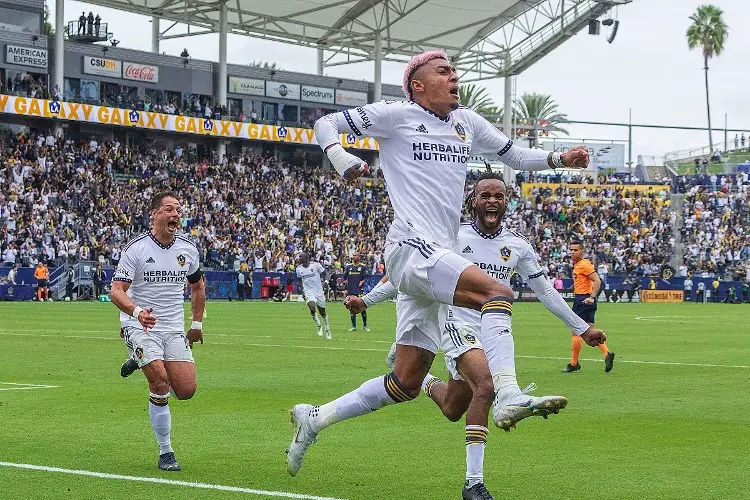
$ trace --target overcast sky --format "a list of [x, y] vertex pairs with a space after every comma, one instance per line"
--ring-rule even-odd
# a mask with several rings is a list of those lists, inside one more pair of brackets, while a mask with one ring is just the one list
[[[699, 50], [689, 51], [685, 39], [685, 32], [690, 23], [688, 18], [704, 0], [635, 0], [630, 4], [618, 8], [617, 15], [622, 24], [612, 45], [607, 43], [605, 26], [600, 36], [590, 36], [586, 28], [517, 78], [517, 93], [536, 92], [551, 94], [571, 120], [621, 122], [628, 122], [628, 110], [632, 109], [633, 123], [697, 126], [706, 126], [705, 96], [701, 54]], [[746, 30], [750, 16], [750, 6], [746, 0], [713, 0], [713, 4], [723, 9], [730, 32], [724, 53], [710, 64], [711, 103], [715, 142], [723, 140], [724, 117], [727, 112], [729, 128], [750, 129], [750, 42]], [[316, 50], [239, 36], [229, 35], [228, 58], [230, 63], [245, 64], [253, 60], [273, 60], [286, 70], [316, 73]], [[144, 50], [151, 50], [151, 18], [107, 9], [77, 1], [65, 0], [66, 20], [76, 19], [80, 12], [92, 10], [100, 14], [123, 47]], [[633, 155], [661, 156], [670, 151], [708, 145], [707, 132], [635, 128]], [[194, 59], [218, 60], [218, 35], [203, 36], [161, 41], [160, 51], [178, 56], [185, 46]], [[627, 128], [570, 125], [570, 137], [580, 139], [627, 139]], [[326, 68], [326, 75], [372, 80], [372, 63]], [[401, 84], [404, 64], [384, 63], [383, 82]], [[498, 79], [484, 82], [498, 103], [503, 101], [503, 80]], [[50, 4], [54, 23], [54, 0]]]

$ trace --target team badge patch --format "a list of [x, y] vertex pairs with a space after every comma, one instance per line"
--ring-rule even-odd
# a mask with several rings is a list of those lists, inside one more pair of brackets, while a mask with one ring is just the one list
[[473, 345], [477, 344], [477, 338], [473, 331], [470, 329], [466, 328], [462, 328], [458, 331], [463, 338], [467, 344]]
[[138, 359], [143, 359], [144, 354], [144, 350], [142, 346], [137, 346], [134, 351], [135, 355]]
[[179, 254], [177, 257], [177, 261], [178, 263], [181, 267], [185, 265], [186, 261], [186, 257], [182, 254]]
[[457, 137], [464, 141], [466, 140], [466, 132], [464, 127], [462, 123], [458, 121], [454, 121], [456, 122], [453, 122], [453, 129]]
[[500, 255], [502, 259], [506, 262], [510, 260], [511, 256], [511, 249], [506, 246], [504, 246], [500, 251]]

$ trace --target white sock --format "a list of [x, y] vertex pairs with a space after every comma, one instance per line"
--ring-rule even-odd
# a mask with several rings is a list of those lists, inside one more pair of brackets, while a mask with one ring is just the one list
[[385, 406], [414, 399], [416, 396], [403, 389], [393, 373], [366, 381], [357, 389], [333, 401], [312, 409], [310, 413], [310, 423], [313, 431], [317, 433], [335, 423], [344, 420], [373, 412]]
[[487, 427], [476, 425], [466, 425], [465, 429], [466, 433], [466, 464], [467, 468], [466, 477], [467, 486], [471, 487], [478, 483], [483, 483], [483, 467], [484, 453], [488, 431]]
[[312, 318], [316, 324], [319, 329], [321, 327], [321, 323], [319, 319], [315, 313], [314, 315], [313, 313]]
[[149, 414], [152, 425], [161, 454], [173, 452], [170, 441], [171, 423], [171, 416], [168, 404], [169, 394], [161, 395], [150, 393], [149, 402]]
[[327, 329], [331, 328], [329, 326], [328, 316], [326, 315], [327, 316], [323, 317], [323, 322], [326, 328]]
[[493, 378], [494, 389], [500, 396], [507, 394], [520, 393], [516, 378], [515, 369], [514, 344], [512, 333], [511, 315], [512, 301], [504, 297], [497, 297], [489, 301], [496, 305], [486, 308], [489, 312], [483, 312], [481, 327], [481, 340], [487, 359], [489, 368]]

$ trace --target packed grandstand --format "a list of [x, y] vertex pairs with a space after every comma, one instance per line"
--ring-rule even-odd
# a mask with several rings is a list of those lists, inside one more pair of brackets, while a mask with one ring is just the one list
[[[375, 274], [382, 272], [384, 240], [391, 214], [384, 183], [377, 175], [354, 184], [344, 182], [334, 171], [314, 165], [291, 165], [269, 154], [239, 154], [223, 162], [209, 158], [199, 160], [179, 146], [173, 150], [129, 148], [116, 141], [58, 139], [51, 134], [25, 129], [21, 133], [4, 132], [0, 146], [0, 217], [3, 222], [2, 263], [33, 267], [41, 260], [53, 269], [80, 261], [101, 261], [107, 266], [117, 265], [122, 248], [132, 236], [148, 228], [148, 200], [153, 193], [167, 188], [179, 194], [184, 204], [182, 226], [201, 251], [205, 268], [221, 271], [286, 272], [293, 268], [299, 252], [308, 251], [333, 274], [340, 273], [356, 252]], [[627, 179], [611, 178], [615, 184], [594, 185], [585, 178], [519, 176], [513, 187], [505, 223], [530, 237], [549, 276], [569, 279], [572, 270], [566, 244], [577, 236], [588, 242], [588, 250], [601, 273], [616, 276], [660, 276], [666, 267], [682, 275], [744, 281], [750, 256], [748, 173], [722, 176], [717, 185], [696, 185], [689, 188], [680, 207], [673, 207], [670, 186], [627, 183]], [[467, 190], [472, 188], [476, 170], [467, 175]], [[678, 247], [683, 249], [682, 262], [674, 261]]]

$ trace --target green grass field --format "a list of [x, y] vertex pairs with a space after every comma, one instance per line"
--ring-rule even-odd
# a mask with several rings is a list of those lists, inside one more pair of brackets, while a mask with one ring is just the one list
[[[287, 474], [284, 450], [291, 436], [287, 410], [297, 402], [324, 403], [358, 386], [362, 381], [386, 372], [384, 358], [393, 337], [395, 309], [391, 303], [370, 311], [371, 332], [348, 333], [348, 316], [341, 303], [330, 304], [334, 341], [318, 338], [303, 304], [235, 303], [210, 302], [204, 326], [206, 343], [195, 348], [199, 388], [193, 401], [172, 401], [172, 442], [184, 471], [169, 474], [156, 469], [157, 449], [147, 416], [148, 389], [141, 372], [122, 380], [118, 369], [126, 355], [114, 306], [107, 303], [0, 303], [0, 497], [4, 499], [235, 499], [274, 498], [257, 492], [236, 492], [19, 468], [10, 464], [25, 464], [146, 478], [157, 478], [295, 494], [286, 498], [387, 499], [459, 499], [465, 470], [464, 425], [447, 421], [427, 397], [337, 425], [323, 432], [296, 479]], [[598, 324], [610, 334], [610, 347], [618, 354], [613, 372], [605, 375], [599, 349], [584, 348], [581, 373], [561, 374], [569, 355], [569, 333], [541, 304], [517, 303], [513, 309], [519, 384], [537, 383], [540, 393], [567, 395], [569, 407], [549, 420], [527, 418], [510, 434], [491, 428], [485, 460], [485, 482], [497, 498], [594, 499], [750, 499], [747, 460], [750, 455], [750, 377], [748, 307], [717, 304], [601, 304]], [[59, 387], [20, 390], [12, 384], [39, 384]], [[443, 376], [447, 373], [439, 357], [433, 373]]]

